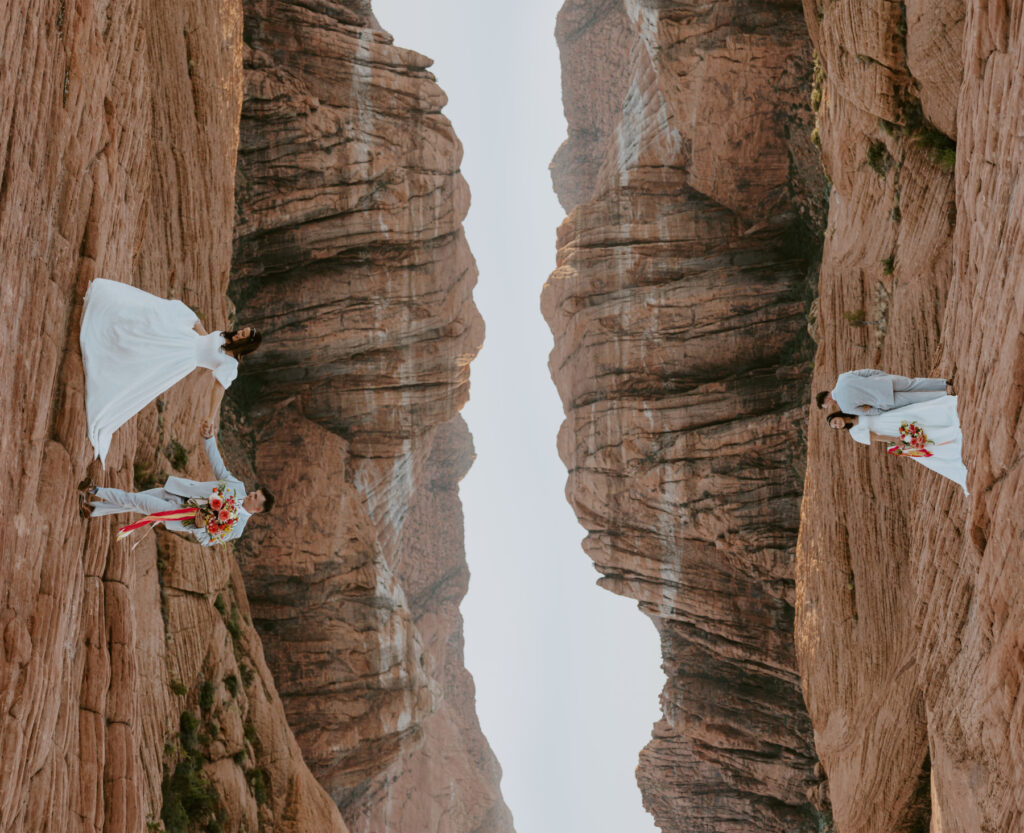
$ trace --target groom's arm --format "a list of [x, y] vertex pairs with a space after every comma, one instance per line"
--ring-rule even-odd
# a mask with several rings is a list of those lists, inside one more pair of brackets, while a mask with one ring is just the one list
[[203, 546], [212, 546], [209, 534], [204, 528], [188, 528], [184, 529], [174, 528], [170, 528], [164, 523], [164, 531], [191, 543], [197, 543]]
[[[847, 397], [847, 404], [853, 409], [846, 412], [850, 413], [868, 415], [877, 415], [886, 406], [893, 390], [894, 380], [898, 380], [903, 378], [878, 369], [868, 368], [863, 368], [846, 372], [841, 374], [837, 383], [845, 377], [853, 391]], [[879, 384], [886, 384], [879, 379], [885, 379], [889, 384], [889, 396], [883, 396], [878, 389]], [[870, 382], [859, 383], [858, 378], [867, 380], [871, 378]]]
[[836, 381], [832, 394], [833, 398], [840, 409], [847, 413], [854, 414], [877, 414], [878, 412], [871, 403], [865, 401], [865, 393], [861, 386], [854, 377], [885, 375], [882, 371], [866, 369], [857, 371], [848, 371], [840, 374]]
[[209, 421], [203, 421], [200, 432], [204, 440], [204, 445], [215, 479], [220, 480], [225, 480], [234, 479], [230, 472], [226, 468], [219, 450], [213, 430], [213, 424]]
[[213, 546], [209, 534], [205, 528], [197, 527], [196, 528], [189, 530], [195, 541], [202, 546]]

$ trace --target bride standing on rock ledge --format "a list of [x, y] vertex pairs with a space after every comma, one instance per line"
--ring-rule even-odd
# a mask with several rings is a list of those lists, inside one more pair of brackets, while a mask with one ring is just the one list
[[86, 406], [89, 438], [99, 459], [104, 462], [114, 432], [150, 402], [199, 367], [209, 369], [215, 380], [207, 420], [214, 422], [225, 390], [237, 376], [238, 359], [259, 347], [263, 337], [254, 328], [246, 327], [232, 331], [206, 333], [197, 315], [181, 301], [164, 299], [127, 284], [99, 278], [92, 282], [86, 294], [80, 337], [81, 351], [86, 383]]
[[966, 485], [967, 470], [962, 461], [962, 437], [957, 410], [957, 396], [947, 395], [885, 411], [875, 415], [853, 415], [838, 411], [829, 414], [827, 421], [833, 429], [849, 431], [850, 437], [867, 446], [873, 441], [890, 443], [889, 453], [910, 458], [960, 485], [965, 495], [969, 495]]

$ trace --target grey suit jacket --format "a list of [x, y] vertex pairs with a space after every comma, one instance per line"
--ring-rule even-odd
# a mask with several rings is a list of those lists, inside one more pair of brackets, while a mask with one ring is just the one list
[[[905, 377], [900, 377], [875, 369], [861, 369], [842, 373], [838, 377], [831, 395], [843, 412], [856, 415], [865, 414], [876, 415], [882, 411], [892, 409], [894, 405], [894, 380], [899, 379], [906, 383], [910, 381]], [[869, 405], [869, 410], [863, 410], [863, 405]]]
[[[240, 537], [251, 514], [240, 506], [247, 493], [244, 484], [228, 471], [220, 454], [215, 437], [204, 439], [204, 446], [216, 480], [210, 481], [197, 481], [172, 476], [168, 478], [163, 488], [166, 492], [185, 499], [192, 498], [204, 499], [209, 497], [213, 489], [222, 481], [226, 484], [226, 493], [235, 497], [239, 511], [239, 520], [224, 540], [230, 540]], [[209, 534], [203, 529], [187, 529], [201, 545], [210, 545]], [[166, 525], [171, 529], [171, 524]]]
[[916, 377], [911, 378], [874, 369], [860, 369], [839, 374], [832, 396], [843, 412], [859, 415], [877, 415], [881, 412], [934, 399], [945, 395], [947, 381], [941, 378]]

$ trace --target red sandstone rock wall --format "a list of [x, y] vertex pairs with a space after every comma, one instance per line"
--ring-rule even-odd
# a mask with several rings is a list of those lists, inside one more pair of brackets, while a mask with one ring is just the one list
[[[0, 250], [4, 356], [1, 500], [10, 512], [0, 558], [0, 830], [142, 830], [168, 803], [169, 777], [191, 749], [215, 788], [226, 829], [346, 830], [338, 810], [306, 768], [284, 711], [316, 770], [361, 820], [385, 818], [388, 829], [509, 830], [512, 822], [496, 788], [501, 773], [474, 720], [471, 679], [462, 667], [458, 602], [466, 587], [457, 486], [472, 457], [467, 432], [451, 419], [466, 397], [469, 361], [479, 347], [483, 326], [469, 296], [476, 273], [460, 229], [469, 194], [457, 172], [460, 146], [439, 111], [444, 99], [419, 55], [392, 47], [363, 4], [312, 11], [266, 4], [247, 9], [245, 44], [240, 6], [85, 6], [63, 3], [51, 10], [12, 8], [1, 48], [9, 69], [0, 78]], [[235, 288], [244, 307], [273, 339], [249, 378], [255, 419], [227, 410], [222, 439], [231, 467], [251, 483], [258, 472], [281, 487], [273, 524], [254, 519], [243, 564], [286, 706], [282, 706], [251, 622], [247, 596], [231, 550], [200, 550], [162, 532], [144, 539], [135, 550], [111, 543], [112, 521], [79, 521], [72, 489], [89, 464], [77, 337], [83, 291], [94, 275], [121, 279], [192, 305], [212, 328], [233, 317], [226, 294], [233, 230], [239, 228]], [[142, 488], [174, 471], [200, 477], [207, 471], [196, 429], [209, 392], [209, 378], [199, 373], [163, 396], [117, 434], [105, 469], [87, 468], [101, 484]], [[297, 50], [303, 85], [259, 48], [302, 27], [307, 51]], [[274, 191], [282, 172], [263, 168], [284, 138], [299, 144], [296, 191]], [[238, 213], [234, 183], [245, 55], [248, 69]], [[396, 780], [415, 789], [412, 801], [394, 802], [388, 788]], [[450, 777], [459, 783], [447, 796], [432, 787]], [[411, 605], [401, 586], [406, 581], [419, 588]], [[280, 662], [291, 646], [302, 665]], [[406, 516], [415, 517], [417, 534], [403, 532]]]
[[399, 560], [394, 566], [422, 640], [427, 671], [439, 683], [442, 699], [436, 711], [423, 722], [421, 746], [405, 745], [397, 761], [373, 780], [346, 814], [353, 833], [374, 833], [385, 830], [471, 831], [475, 833], [502, 833], [513, 830], [511, 815], [498, 790], [501, 770], [480, 729], [475, 712], [475, 686], [464, 666], [462, 624], [459, 605], [467, 589], [469, 577], [463, 546], [463, 520], [457, 485], [474, 461], [472, 439], [461, 416], [439, 428], [403, 532]]
[[[637, 774], [646, 805], [663, 831], [816, 831], [827, 819], [827, 796], [817, 771], [810, 724], [802, 702], [793, 642], [794, 558], [803, 467], [802, 447], [810, 353], [806, 315], [816, 253], [813, 229], [823, 213], [824, 180], [810, 136], [811, 49], [799, 4], [569, 1], [559, 15], [558, 34], [563, 57], [563, 96], [570, 134], [551, 166], [557, 191], [569, 214], [558, 233], [558, 266], [543, 290], [542, 309], [556, 339], [549, 366], [567, 411], [558, 449], [569, 471], [567, 495], [588, 534], [583, 546], [603, 575], [600, 585], [636, 599], [661, 632], [667, 682], [662, 698], [664, 715], [641, 759]], [[601, 66], [580, 57], [601, 53]]]
[[242, 316], [264, 329], [270, 343], [247, 366], [246, 383], [256, 410], [292, 398], [304, 415], [348, 439], [358, 463], [356, 474], [388, 559], [392, 556], [417, 475], [429, 449], [427, 434], [455, 414], [468, 397], [468, 366], [483, 340], [483, 323], [470, 297], [477, 273], [460, 225], [469, 205], [469, 190], [459, 171], [461, 147], [441, 109], [447, 99], [426, 70], [430, 59], [392, 45], [390, 36], [376, 27], [363, 4], [338, 5], [330, 12], [281, 1], [247, 6], [246, 79], [237, 180], [238, 219], [231, 291]]
[[[1018, 207], [1020, 86], [1024, 24], [1019, 4], [981, 2], [915, 3], [806, 4], [807, 19], [824, 68], [819, 116], [824, 163], [834, 183], [822, 270], [815, 387], [827, 385], [837, 371], [863, 365], [891, 367], [903, 373], [954, 377], [956, 382], [971, 496], [924, 470], [887, 457], [880, 448], [858, 449], [831, 433], [811, 414], [808, 470], [798, 558], [797, 646], [818, 750], [828, 773], [837, 827], [843, 833], [884, 829], [1015, 830], [1024, 824], [1018, 695], [1023, 669], [1019, 647], [1024, 580], [1019, 563], [1021, 536], [1019, 471], [1021, 455], [1020, 341], [1021, 251]], [[849, 314], [864, 309], [868, 326], [850, 327]]]
[[353, 830], [508, 831], [512, 820], [498, 789], [500, 770], [475, 721], [472, 679], [462, 666], [459, 603], [467, 585], [457, 485], [472, 459], [471, 442], [457, 413], [468, 395], [468, 366], [483, 340], [483, 324], [470, 296], [477, 273], [461, 227], [470, 199], [459, 170], [461, 147], [441, 109], [446, 101], [421, 55], [398, 47], [377, 25], [366, 2], [320, 6], [291, 2], [254, 2], [246, 4], [245, 87], [236, 189], [238, 213], [231, 289], [241, 319], [264, 330], [267, 345], [247, 363], [237, 389], [249, 424], [240, 427], [235, 448], [282, 497], [278, 517], [242, 544], [242, 564], [255, 616], [290, 719], [310, 766], [338, 804]]
[[[242, 87], [240, 6], [233, 3], [79, 3], [68, 0], [59, 4], [15, 3], [5, 8], [0, 79], [0, 339], [3, 345], [0, 500], [5, 512], [0, 548], [0, 831], [139, 831], [158, 818], [174, 789], [168, 778], [191, 748], [216, 791], [226, 830], [347, 830], [336, 808], [303, 763], [250, 622], [246, 598], [230, 549], [202, 550], [161, 532], [143, 539], [136, 548], [112, 542], [113, 522], [79, 520], [74, 488], [87, 471], [100, 483], [128, 488], [173, 471], [199, 477], [207, 472], [196, 427], [209, 396], [209, 376], [200, 374], [176, 387], [116, 434], [105, 471], [93, 462], [85, 431], [82, 372], [78, 344], [81, 297], [94, 276], [120, 279], [193, 305], [211, 328], [225, 324], [233, 219], [233, 183]], [[182, 731], [185, 712], [196, 717], [194, 730]], [[172, 451], [178, 441], [189, 459]]]

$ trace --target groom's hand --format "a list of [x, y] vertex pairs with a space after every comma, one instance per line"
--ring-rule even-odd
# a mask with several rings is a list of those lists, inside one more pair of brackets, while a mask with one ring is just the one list
[[214, 436], [214, 423], [210, 420], [203, 420], [200, 427], [200, 433], [203, 439], [208, 439]]

